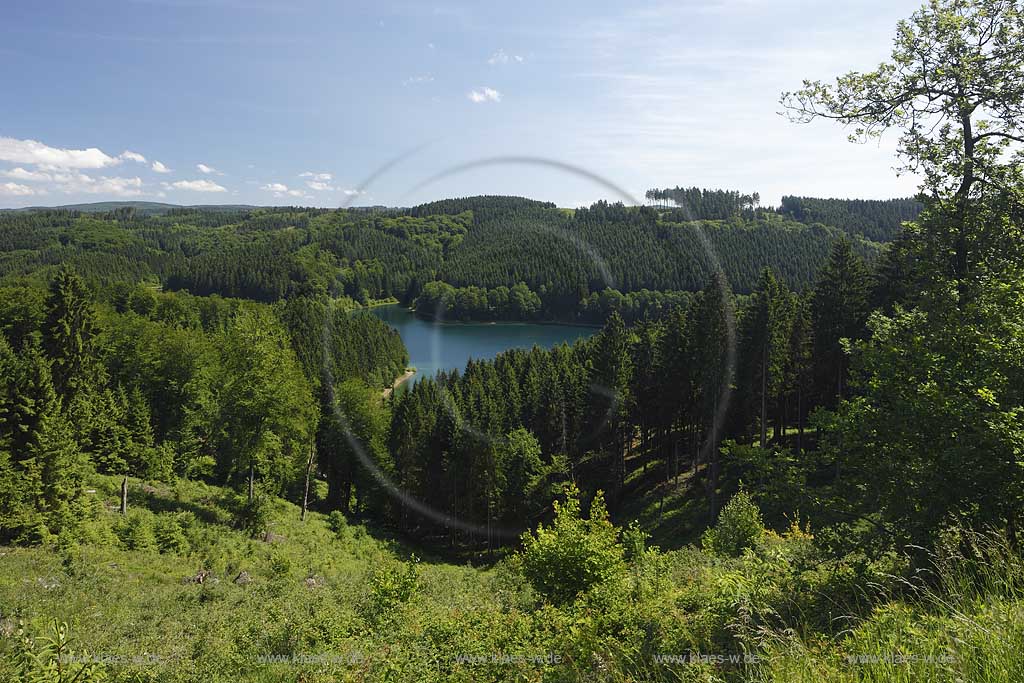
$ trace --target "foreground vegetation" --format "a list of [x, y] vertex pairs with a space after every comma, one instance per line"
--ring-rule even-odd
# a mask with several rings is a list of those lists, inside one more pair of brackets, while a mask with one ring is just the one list
[[[242, 500], [231, 490], [181, 480], [171, 485], [131, 480], [129, 515], [118, 514], [120, 480], [96, 476], [89, 521], [78, 539], [58, 538], [43, 548], [3, 548], [0, 560], [0, 679], [23, 681], [352, 681], [607, 680], [706, 681], [1017, 681], [1024, 675], [1024, 562], [997, 536], [946, 536], [927, 570], [907, 575], [905, 561], [894, 555], [870, 560], [860, 553], [836, 560], [821, 554], [808, 527], [795, 523], [782, 534], [766, 531], [746, 493], [735, 498], [699, 548], [666, 552], [644, 546], [644, 534], [635, 527], [618, 532], [593, 505], [584, 520], [571, 490], [550, 527], [526, 539], [522, 550], [486, 569], [452, 565], [415, 557], [366, 526], [348, 523], [342, 515], [311, 513], [301, 522], [298, 507], [278, 499], [269, 506], [264, 533], [254, 536], [243, 529]], [[64, 654], [64, 674], [55, 671], [58, 647]]]

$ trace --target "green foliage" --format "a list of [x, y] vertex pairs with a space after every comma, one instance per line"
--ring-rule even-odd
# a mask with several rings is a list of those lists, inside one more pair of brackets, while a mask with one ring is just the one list
[[890, 242], [897, 238], [904, 222], [916, 220], [923, 207], [917, 199], [864, 200], [822, 199], [806, 197], [783, 196], [778, 212], [806, 224], [820, 223], [836, 227], [851, 235], [858, 235], [875, 242]]
[[188, 519], [182, 520], [178, 516], [166, 514], [168, 515], [158, 515], [153, 525], [153, 532], [156, 546], [161, 553], [168, 553], [180, 555], [185, 555], [189, 554], [190, 546], [186, 534], [186, 530], [190, 523]]
[[99, 379], [95, 346], [96, 322], [90, 295], [82, 281], [71, 268], [62, 268], [51, 284], [49, 297], [46, 304], [47, 311], [43, 329], [44, 346], [48, 356], [51, 360], [54, 385], [57, 393], [70, 403], [77, 394], [95, 386]]
[[339, 510], [335, 510], [328, 514], [327, 521], [329, 527], [339, 539], [343, 538], [346, 536], [348, 529], [348, 524], [345, 515]]
[[126, 549], [133, 550], [150, 550], [156, 547], [157, 541], [151, 516], [135, 510], [129, 510], [128, 514], [121, 519], [115, 527], [115, 532]]
[[19, 681], [26, 683], [100, 683], [109, 680], [100, 666], [91, 662], [88, 654], [74, 651], [71, 647], [68, 624], [54, 621], [50, 628], [51, 636], [30, 636], [22, 625], [14, 636], [18, 640], [14, 673]]
[[617, 531], [608, 519], [602, 495], [599, 491], [591, 502], [589, 519], [581, 516], [579, 493], [575, 487], [570, 486], [565, 489], [565, 501], [555, 501], [555, 517], [550, 527], [539, 525], [535, 532], [523, 534], [523, 549], [519, 557], [523, 573], [538, 594], [555, 604], [567, 604], [623, 571], [623, 548], [618, 544]]
[[714, 527], [708, 529], [702, 539], [703, 547], [714, 554], [727, 557], [739, 557], [745, 549], [753, 547], [765, 532], [759, 508], [747, 492], [741, 488], [723, 508]]
[[225, 335], [221, 368], [219, 418], [223, 426], [222, 440], [218, 445], [218, 468], [223, 480], [239, 483], [257, 477], [266, 481], [274, 492], [281, 493], [295, 489], [303, 471], [314, 422], [315, 410], [310, 388], [283, 328], [266, 310], [255, 308], [239, 312]]
[[234, 500], [234, 523], [236, 527], [248, 533], [250, 537], [257, 538], [261, 537], [267, 532], [270, 513], [271, 502], [268, 496], [261, 493], [250, 499], [243, 496], [236, 496]]
[[409, 562], [395, 563], [377, 568], [373, 573], [369, 580], [370, 602], [370, 613], [375, 618], [388, 614], [401, 605], [408, 603], [420, 590], [417, 565], [418, 561], [414, 555]]
[[670, 200], [688, 220], [723, 220], [742, 215], [752, 215], [760, 200], [758, 192], [748, 195], [736, 191], [700, 189], [696, 187], [684, 188], [678, 187], [668, 189], [650, 189], [645, 194], [646, 199], [663, 204]]

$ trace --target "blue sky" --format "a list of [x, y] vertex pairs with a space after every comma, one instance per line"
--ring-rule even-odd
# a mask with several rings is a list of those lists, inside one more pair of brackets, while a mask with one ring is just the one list
[[880, 198], [912, 194], [917, 182], [892, 171], [895, 133], [869, 145], [850, 144], [841, 128], [827, 122], [796, 126], [777, 115], [779, 91], [798, 88], [803, 78], [830, 78], [849, 69], [867, 70], [888, 56], [896, 23], [921, 3], [902, 0], [773, 0], [680, 0], [663, 3], [586, 1], [493, 3], [341, 2], [322, 0], [7, 0], [0, 7], [0, 208], [125, 199], [194, 203], [409, 205], [437, 198], [475, 194], [520, 194], [572, 207], [614, 196], [592, 180], [547, 166], [502, 162], [448, 174], [462, 164], [503, 157], [539, 157], [578, 166], [641, 197], [646, 188], [685, 185], [759, 191], [768, 204], [785, 194]]

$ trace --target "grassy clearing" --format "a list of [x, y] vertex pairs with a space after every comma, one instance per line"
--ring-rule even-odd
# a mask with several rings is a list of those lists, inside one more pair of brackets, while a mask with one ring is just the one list
[[[672, 551], [636, 550], [634, 533], [623, 534], [625, 564], [573, 600], [555, 605], [543, 601], [526, 580], [515, 556], [486, 569], [416, 557], [377, 530], [314, 512], [302, 523], [297, 506], [277, 499], [270, 505], [267, 532], [255, 539], [235, 526], [237, 499], [231, 491], [189, 480], [168, 484], [133, 482], [129, 516], [117, 513], [119, 479], [96, 476], [94, 513], [76, 544], [60, 538], [47, 547], [0, 549], [0, 680], [16, 680], [15, 663], [30, 650], [47, 659], [44, 640], [54, 621], [68, 623], [72, 652], [101, 661], [95, 681], [494, 681], [730, 681], [842, 683], [857, 681], [1024, 681], [1024, 565], [1017, 554], [997, 538], [966, 535], [952, 541], [931, 570], [910, 581], [901, 558], [824, 557], [805, 530], [760, 533], [738, 557], [717, 555], [691, 546]], [[36, 639], [32, 649], [22, 645], [18, 632]]]

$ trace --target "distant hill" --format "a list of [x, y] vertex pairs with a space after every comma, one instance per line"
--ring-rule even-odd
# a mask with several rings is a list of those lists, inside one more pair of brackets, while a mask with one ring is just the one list
[[105, 213], [123, 208], [134, 208], [139, 214], [154, 215], [162, 214], [174, 209], [187, 208], [208, 211], [235, 211], [262, 208], [254, 205], [179, 205], [159, 202], [137, 201], [109, 201], [91, 203], [62, 205], [58, 206], [34, 206], [15, 209], [1, 209], [5, 211], [15, 211], [20, 212], [54, 210], [61, 210], [76, 211], [86, 213]]
[[781, 215], [808, 225], [819, 223], [835, 227], [851, 235], [858, 235], [874, 242], [888, 242], [897, 238], [904, 222], [915, 220], [924, 207], [916, 198], [900, 198], [885, 200], [875, 200], [820, 198], [784, 196], [777, 211]]

